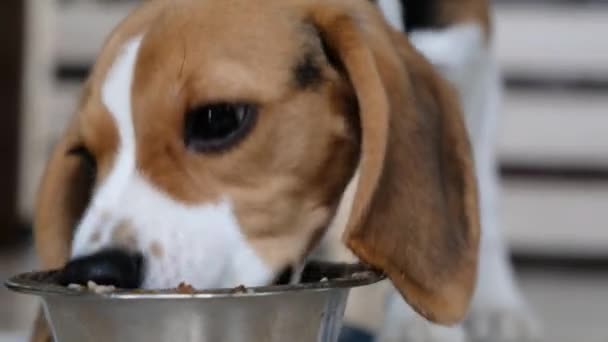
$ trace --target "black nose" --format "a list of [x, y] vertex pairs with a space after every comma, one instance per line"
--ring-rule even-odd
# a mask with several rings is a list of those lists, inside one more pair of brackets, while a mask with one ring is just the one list
[[95, 254], [75, 259], [71, 261], [66, 265], [61, 273], [59, 281], [61, 285], [77, 284], [86, 285], [88, 281], [92, 281], [99, 285], [111, 285], [125, 289], [132, 289], [137, 288], [141, 285], [143, 269], [143, 258], [142, 254], [129, 252], [117, 249], [112, 249], [108, 250], [104, 250]]

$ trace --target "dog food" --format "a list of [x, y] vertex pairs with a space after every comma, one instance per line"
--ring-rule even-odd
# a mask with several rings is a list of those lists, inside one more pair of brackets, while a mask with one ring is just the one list
[[98, 294], [105, 294], [113, 292], [116, 290], [116, 287], [111, 285], [99, 285], [92, 281], [88, 281], [87, 284], [87, 288], [92, 291]]
[[231, 292], [236, 294], [241, 293], [246, 293], [248, 292], [247, 288], [243, 285], [241, 285], [234, 288], [233, 288]]
[[[88, 290], [98, 294], [106, 294], [114, 292], [117, 288], [114, 286], [99, 285], [92, 281], [88, 281], [87, 286], [85, 286], [78, 284], [70, 284], [66, 287], [71, 290], [82, 291]], [[174, 290], [179, 294], [195, 294], [196, 290], [193, 286], [185, 282], [180, 282], [178, 286]], [[250, 293], [251, 290], [244, 286], [245, 285], [241, 285], [231, 289], [231, 292], [236, 294], [243, 293]]]
[[80, 291], [88, 290], [93, 292], [97, 294], [105, 294], [114, 292], [116, 289], [116, 287], [111, 285], [99, 285], [92, 281], [88, 281], [86, 287], [79, 284], [71, 284], [67, 285], [68, 289]]
[[194, 294], [195, 292], [195, 290], [192, 285], [188, 284], [184, 282], [181, 282], [177, 287], [176, 289], [177, 293], [182, 294]]

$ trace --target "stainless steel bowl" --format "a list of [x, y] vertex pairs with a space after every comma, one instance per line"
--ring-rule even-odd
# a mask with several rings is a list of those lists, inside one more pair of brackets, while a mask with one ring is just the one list
[[[9, 280], [5, 285], [12, 290], [41, 297], [46, 314], [57, 342], [110, 341], [145, 342], [157, 341], [236, 342], [244, 341], [251, 342], [263, 341], [276, 342], [310, 342], [314, 341], [331, 342], [337, 341], [350, 288], [371, 284], [382, 280], [383, 276], [360, 265], [332, 264], [318, 263], [312, 274], [304, 274], [307, 281], [301, 284], [250, 288], [246, 291], [231, 289], [205, 290], [189, 294], [179, 294], [175, 290], [151, 291], [118, 291], [107, 294], [96, 294], [89, 291], [73, 290], [56, 284], [59, 272], [38, 272], [22, 274]], [[320, 279], [327, 276], [328, 280]]]

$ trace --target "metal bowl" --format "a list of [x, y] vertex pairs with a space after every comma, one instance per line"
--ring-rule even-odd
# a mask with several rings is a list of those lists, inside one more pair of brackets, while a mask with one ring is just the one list
[[268, 341], [273, 342], [310, 342], [314, 341], [331, 342], [337, 341], [350, 288], [368, 285], [383, 280], [382, 275], [360, 265], [317, 263], [314, 267], [306, 267], [302, 284], [273, 286], [242, 289], [223, 289], [199, 291], [189, 294], [181, 294], [174, 290], [151, 291], [133, 290], [120, 290], [105, 294], [97, 294], [90, 291], [74, 290], [56, 284], [59, 271], [25, 273], [9, 280], [6, 284], [10, 290], [42, 297], [45, 314], [51, 325], [56, 342], [110, 341], [147, 342], [155, 341], [238, 342]]

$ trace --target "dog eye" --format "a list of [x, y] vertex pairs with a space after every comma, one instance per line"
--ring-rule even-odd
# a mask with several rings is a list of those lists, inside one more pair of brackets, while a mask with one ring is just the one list
[[91, 152], [87, 148], [83, 146], [78, 146], [73, 148], [68, 151], [68, 155], [76, 156], [80, 158], [88, 173], [93, 177], [95, 177], [97, 170], [97, 163], [95, 158]]
[[185, 127], [185, 133], [184, 137], [187, 148], [191, 149], [198, 152], [210, 152], [223, 150], [232, 146], [243, 138], [250, 130], [254, 124], [257, 112], [255, 106], [246, 104], [234, 104], [222, 103], [199, 107], [192, 110], [186, 114]]

